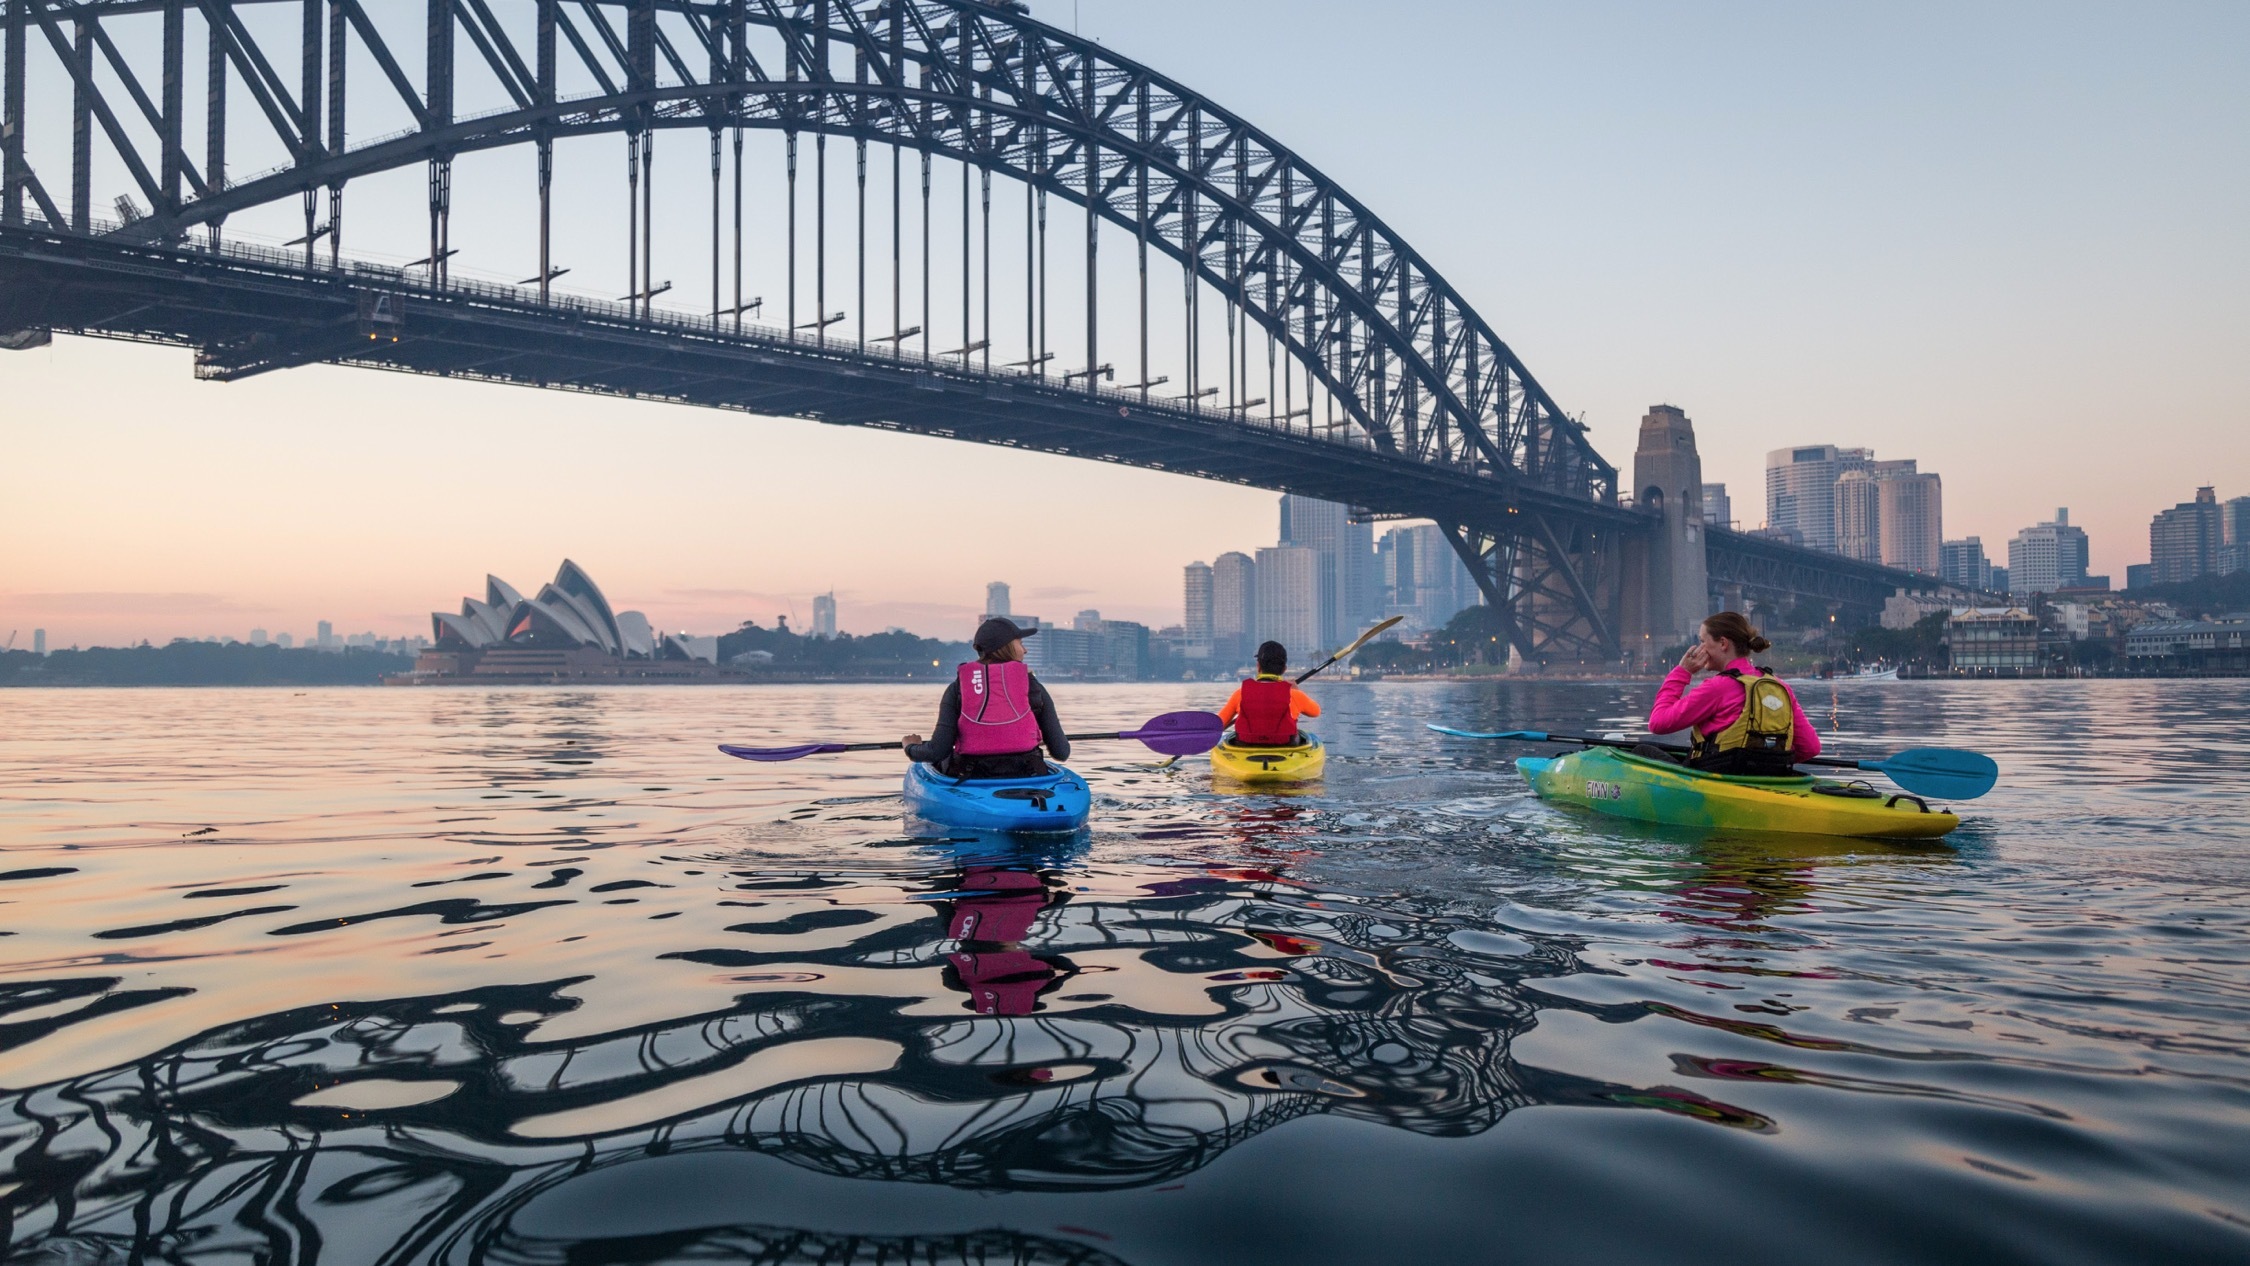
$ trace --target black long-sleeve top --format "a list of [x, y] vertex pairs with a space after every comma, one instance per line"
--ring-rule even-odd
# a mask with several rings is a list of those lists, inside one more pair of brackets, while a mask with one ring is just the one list
[[[952, 756], [958, 737], [961, 706], [960, 687], [957, 680], [947, 687], [942, 697], [938, 719], [927, 741], [906, 748], [906, 755], [913, 761], [937, 764]], [[1041, 732], [1043, 744], [1048, 754], [1056, 760], [1068, 760], [1071, 749], [1050, 696], [1036, 677], [1026, 673], [1029, 680], [1028, 700]]]

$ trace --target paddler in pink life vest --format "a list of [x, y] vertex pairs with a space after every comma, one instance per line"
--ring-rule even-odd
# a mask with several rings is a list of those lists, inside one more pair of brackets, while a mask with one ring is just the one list
[[971, 643], [979, 656], [978, 662], [958, 666], [956, 680], [942, 695], [939, 716], [928, 741], [913, 733], [903, 739], [908, 759], [932, 765], [948, 777], [998, 779], [1045, 776], [1048, 754], [1057, 760], [1067, 759], [1071, 749], [1048, 692], [1026, 668], [1023, 640], [1039, 630], [1018, 628], [1009, 618], [993, 617], [980, 624]]
[[1297, 722], [1303, 717], [1319, 717], [1319, 704], [1282, 676], [1287, 667], [1287, 649], [1276, 641], [1266, 641], [1256, 650], [1257, 676], [1241, 683], [1218, 713], [1221, 723], [1234, 725], [1236, 743], [1252, 746], [1295, 746], [1301, 741]]
[[[1685, 730], [1692, 732], [1693, 745], [1685, 764], [1722, 775], [1788, 775], [1795, 762], [1820, 754], [1820, 739], [1789, 687], [1751, 662], [1749, 656], [1771, 646], [1741, 614], [1723, 610], [1699, 625], [1699, 640], [1664, 679], [1648, 719], [1648, 730], [1659, 735]], [[1651, 745], [1642, 744], [1639, 754], [1673, 758]], [[1717, 674], [1689, 688], [1698, 670]]]

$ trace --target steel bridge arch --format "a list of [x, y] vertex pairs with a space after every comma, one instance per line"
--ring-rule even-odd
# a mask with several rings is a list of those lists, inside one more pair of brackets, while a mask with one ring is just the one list
[[[1340, 402], [1365, 446], [1494, 480], [1492, 521], [1446, 526], [1490, 602], [1509, 614], [1520, 652], [1618, 653], [1603, 596], [1604, 551], [1569, 524], [1515, 511], [1508, 493], [1526, 485], [1603, 507], [1617, 506], [1617, 474], [1485, 321], [1431, 265], [1359, 200], [1248, 121], [1144, 66], [1031, 18], [1017, 5], [940, 0], [427, 0], [424, 79], [417, 89], [358, 0], [303, 0], [300, 86], [293, 92], [236, 12], [291, 0], [0, 0], [8, 41], [9, 113], [1, 219], [20, 224], [28, 193], [48, 220], [90, 231], [85, 164], [77, 163], [67, 214], [40, 184], [23, 157], [23, 45], [36, 32], [71, 69], [79, 153], [98, 122], [151, 209], [118, 233], [163, 242], [250, 208], [303, 197], [311, 253], [317, 192], [329, 192], [331, 250], [339, 246], [343, 188], [353, 179], [427, 163], [431, 174], [433, 277], [442, 273], [453, 157], [526, 144], [539, 148], [543, 215], [555, 139], [621, 132], [635, 145], [658, 130], [764, 129], [891, 145], [1009, 176], [1122, 228], [1208, 285]], [[225, 178], [223, 138], [198, 172], [181, 136], [181, 24], [198, 13], [209, 28], [211, 105], [223, 116], [229, 72], [248, 90], [292, 161], [236, 182]], [[343, 64], [354, 46], [370, 55], [417, 124], [407, 132], [354, 144], [345, 127]], [[162, 108], [144, 92], [102, 28], [108, 20], [156, 13], [165, 24]], [[95, 82], [98, 50], [157, 136], [153, 161], [136, 146]], [[486, 70], [512, 103], [497, 111], [457, 118], [454, 83], [460, 62]], [[602, 90], [574, 98], [557, 92], [566, 56]], [[529, 49], [498, 18], [497, 7], [531, 29]], [[1088, 371], [1096, 365], [1096, 306], [1089, 296]]]

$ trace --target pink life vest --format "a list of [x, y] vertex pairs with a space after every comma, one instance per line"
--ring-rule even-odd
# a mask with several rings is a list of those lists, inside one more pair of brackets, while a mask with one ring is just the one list
[[1007, 661], [996, 663], [971, 663], [958, 666], [958, 681], [960, 696], [959, 729], [954, 751], [966, 755], [994, 755], [1024, 753], [1039, 748], [1042, 736], [1029, 699], [1030, 673], [1022, 662]]

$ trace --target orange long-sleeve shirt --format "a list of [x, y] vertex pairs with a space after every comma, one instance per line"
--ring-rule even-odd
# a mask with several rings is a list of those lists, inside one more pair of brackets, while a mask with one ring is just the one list
[[[1293, 720], [1308, 717], [1317, 717], [1322, 714], [1318, 703], [1293, 684], [1290, 693], [1290, 703]], [[1218, 713], [1222, 724], [1232, 724], [1240, 710], [1242, 689], [1238, 686]], [[1277, 676], [1262, 674], [1256, 679], [1262, 681], [1277, 681], [1283, 679]]]

